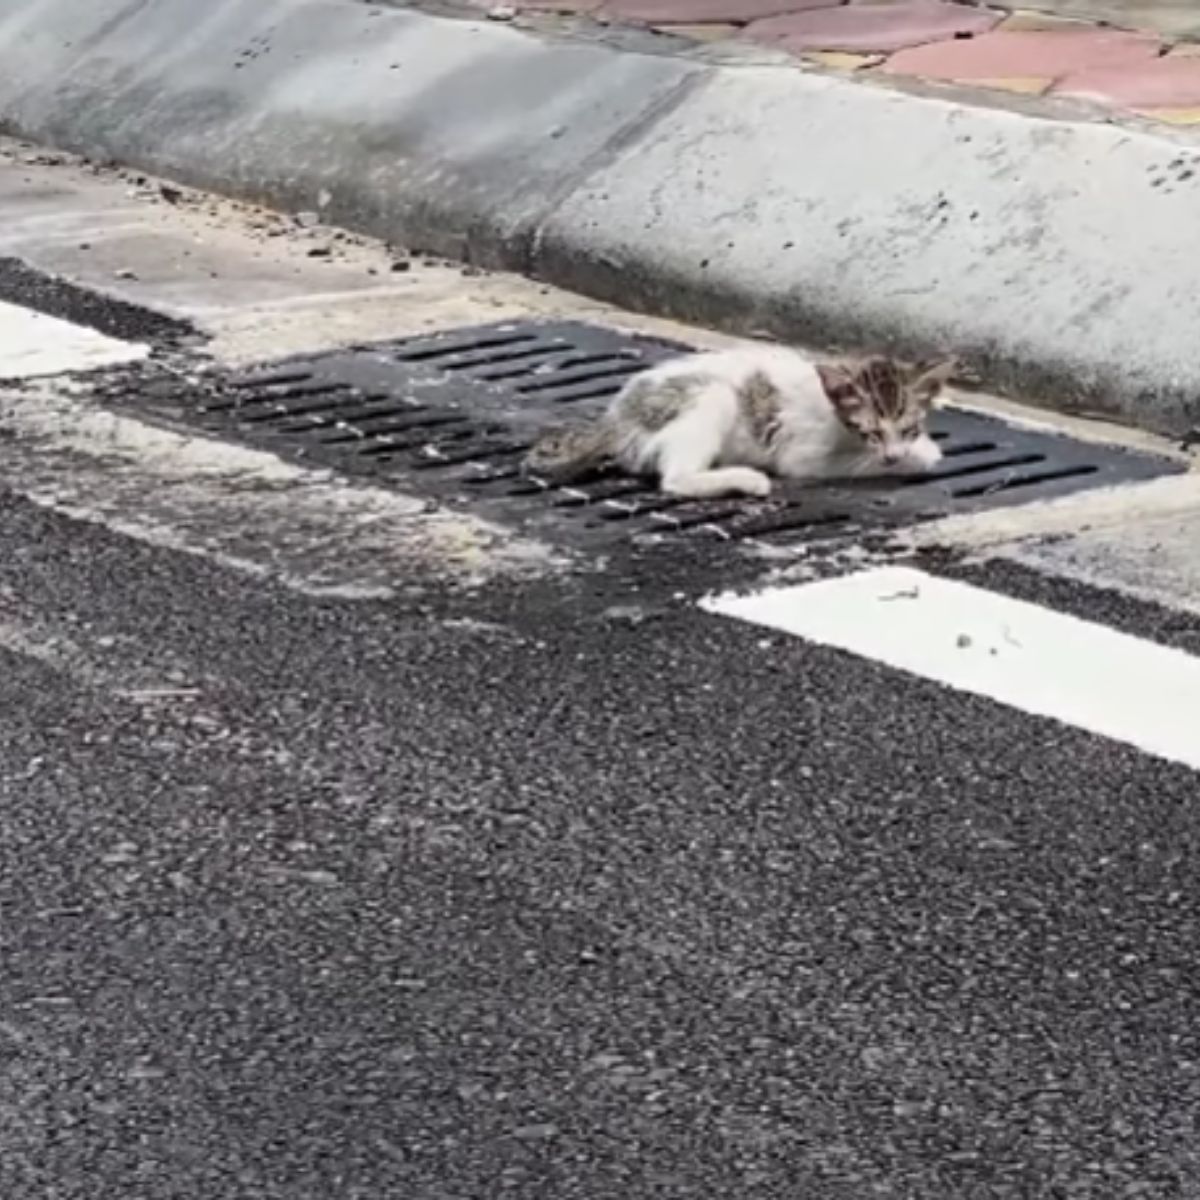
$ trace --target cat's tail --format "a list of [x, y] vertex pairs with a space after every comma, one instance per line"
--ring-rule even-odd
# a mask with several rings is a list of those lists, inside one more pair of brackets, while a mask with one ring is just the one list
[[541, 476], [559, 483], [572, 481], [599, 469], [612, 458], [615, 447], [612, 429], [605, 420], [588, 425], [562, 429], [549, 433], [533, 445], [524, 461], [525, 470], [531, 474]]

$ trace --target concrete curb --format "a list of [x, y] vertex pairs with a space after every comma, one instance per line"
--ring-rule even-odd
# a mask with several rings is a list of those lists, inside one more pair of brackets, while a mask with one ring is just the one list
[[960, 351], [990, 385], [1071, 410], [1105, 413], [1160, 432], [1180, 433], [1200, 419], [1200, 153], [1152, 132], [975, 106], [806, 72], [789, 63], [672, 57], [594, 40], [546, 38], [499, 24], [333, 0], [211, 0], [198, 16], [194, 0], [0, 0], [0, 119], [9, 132], [284, 207], [321, 209], [330, 221], [489, 266], [515, 268], [632, 308], [815, 344]]

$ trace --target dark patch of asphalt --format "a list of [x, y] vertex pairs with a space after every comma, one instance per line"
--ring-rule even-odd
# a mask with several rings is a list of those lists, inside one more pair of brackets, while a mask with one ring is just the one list
[[160, 349], [183, 346], [198, 346], [206, 340], [190, 323], [77, 285], [66, 278], [45, 273], [14, 257], [0, 257], [0, 299], [64, 320], [93, 329], [114, 338], [151, 343]]
[[[5, 499], [0, 500], [0, 610], [71, 637], [88, 680], [0, 650], [0, 947], [0, 1193], [8, 1200], [495, 1200], [544, 1200], [1184, 1197], [1200, 1192], [1200, 1005], [1197, 998], [1200, 818], [1197, 775], [1112, 744], [832, 652], [675, 605], [619, 609], [567, 587], [370, 605], [316, 602]], [[1097, 619], [1164, 621], [1156, 610], [1073, 588]], [[198, 694], [128, 697], [122, 681], [159, 679]]]

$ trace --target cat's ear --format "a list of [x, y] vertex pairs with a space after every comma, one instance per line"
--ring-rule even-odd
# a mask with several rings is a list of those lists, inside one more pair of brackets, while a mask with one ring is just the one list
[[815, 368], [826, 396], [840, 416], [844, 419], [862, 408], [862, 399], [857, 386], [857, 373], [853, 366], [841, 363], [816, 363]]
[[949, 381], [957, 371], [959, 364], [955, 358], [946, 358], [929, 363], [919, 364], [911, 370], [909, 387], [912, 394], [927, 407], [932, 407], [937, 401]]

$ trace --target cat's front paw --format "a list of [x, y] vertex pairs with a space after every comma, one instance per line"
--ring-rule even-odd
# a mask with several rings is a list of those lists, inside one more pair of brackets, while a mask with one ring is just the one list
[[738, 468], [736, 479], [730, 479], [731, 486], [738, 492], [747, 496], [757, 498], [764, 498], [769, 496], [772, 490], [772, 481], [766, 474], [752, 468]]
[[897, 464], [900, 473], [918, 475], [931, 471], [942, 461], [943, 455], [941, 449], [933, 439], [926, 434], [916, 439], [909, 445]]

